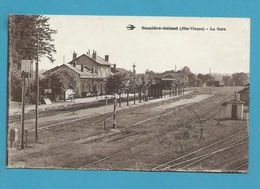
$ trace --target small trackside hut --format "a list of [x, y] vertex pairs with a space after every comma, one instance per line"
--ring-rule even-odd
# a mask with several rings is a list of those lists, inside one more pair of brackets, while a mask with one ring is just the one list
[[244, 118], [244, 102], [239, 100], [235, 98], [235, 99], [225, 102], [221, 105], [224, 107], [222, 112], [221, 119], [225, 119], [238, 120], [243, 120]]

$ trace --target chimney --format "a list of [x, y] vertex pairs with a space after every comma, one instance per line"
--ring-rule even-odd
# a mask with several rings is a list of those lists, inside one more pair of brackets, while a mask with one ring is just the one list
[[81, 64], [81, 72], [84, 72], [84, 66], [85, 65]]
[[96, 51], [93, 50], [92, 57], [94, 59], [96, 59]]
[[116, 69], [116, 64], [115, 65], [114, 63], [113, 68]]
[[105, 61], [109, 62], [109, 55], [105, 55]]
[[75, 60], [74, 59], [72, 64], [74, 68], [75, 66], [76, 68], [77, 61]]
[[76, 54], [74, 50], [73, 55], [73, 60], [77, 58], [77, 52]]
[[87, 55], [90, 55], [90, 50], [88, 50], [87, 53]]

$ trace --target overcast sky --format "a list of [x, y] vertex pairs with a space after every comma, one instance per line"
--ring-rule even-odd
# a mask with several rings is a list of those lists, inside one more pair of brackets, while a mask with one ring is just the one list
[[[69, 62], [72, 58], [73, 51], [80, 55], [90, 50], [96, 50], [97, 54], [103, 58], [108, 53], [110, 61], [120, 67], [124, 68], [128, 70], [132, 68], [132, 64], [136, 63], [136, 69], [138, 73], [144, 72], [148, 69], [157, 72], [161, 72], [174, 69], [176, 64], [178, 70], [186, 65], [195, 73], [208, 73], [211, 67], [211, 72], [220, 73], [249, 72], [250, 28], [250, 23], [249, 19], [228, 18], [191, 18], [169, 17], [142, 17], [96, 16], [50, 16], [50, 28], [58, 30], [57, 34], [53, 35], [55, 45], [57, 52], [54, 56], [56, 60], [54, 64], [43, 58], [41, 60], [40, 69], [48, 69], [61, 64]], [[142, 26], [149, 27], [178, 27], [178, 30], [142, 30]], [[190, 29], [191, 27], [202, 28], [204, 27], [205, 31], [188, 30], [184, 31], [180, 31], [180, 27], [186, 27]], [[224, 31], [210, 31], [210, 27], [217, 29], [217, 27], [227, 29]], [[133, 30], [127, 30], [126, 27], [129, 23], [137, 27]]]

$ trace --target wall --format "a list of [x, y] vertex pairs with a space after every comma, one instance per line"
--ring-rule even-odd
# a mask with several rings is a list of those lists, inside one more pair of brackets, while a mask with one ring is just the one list
[[90, 95], [88, 94], [91, 93], [93, 88], [93, 79], [81, 79], [81, 91], [84, 93], [86, 93], [86, 95]]
[[77, 97], [81, 96], [81, 92], [80, 81], [79, 75], [66, 66], [64, 65], [62, 65], [62, 66], [50, 73], [47, 77], [51, 76], [52, 74], [57, 73], [57, 74], [61, 71], [67, 71], [70, 75], [74, 75], [76, 79], [77, 82], [75, 83], [77, 83], [75, 89], [75, 93], [76, 97]]
[[95, 73], [100, 77], [108, 77], [106, 76], [110, 75], [111, 71], [110, 65], [101, 65], [97, 63], [92, 59], [86, 56], [82, 56], [77, 59], [77, 65], [85, 65], [89, 70], [93, 70], [91, 69], [94, 68], [94, 73]]
[[238, 104], [237, 108], [238, 118], [238, 119], [243, 120], [243, 104]]
[[[226, 106], [222, 106], [221, 108], [220, 115], [220, 119], [231, 119], [232, 105], [233, 104], [227, 104]], [[243, 120], [243, 105], [241, 104], [237, 104], [237, 117], [239, 120]]]

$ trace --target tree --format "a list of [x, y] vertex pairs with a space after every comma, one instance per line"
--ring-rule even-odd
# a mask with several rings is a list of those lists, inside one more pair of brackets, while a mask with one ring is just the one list
[[106, 94], [108, 94], [112, 95], [116, 93], [117, 94], [122, 94], [125, 90], [125, 78], [126, 74], [121, 73], [117, 73], [114, 75], [110, 75], [107, 79], [105, 85], [106, 90]]
[[197, 86], [197, 78], [195, 74], [191, 73], [189, 74], [188, 75], [188, 85], [191, 86]]
[[249, 78], [247, 74], [243, 72], [239, 72], [241, 73], [236, 73], [232, 74], [232, 78], [231, 80], [234, 85], [239, 86], [244, 86], [249, 83]]
[[45, 78], [40, 81], [40, 86], [41, 84], [42, 89], [50, 88], [52, 91], [52, 97], [54, 101], [56, 100], [56, 96], [59, 95], [64, 95], [66, 90], [71, 89], [75, 91], [77, 86], [77, 77], [66, 70], [58, 70], [52, 74], [48, 77]]
[[230, 86], [231, 84], [231, 77], [229, 76], [223, 76], [222, 79], [224, 82], [225, 86]]
[[136, 79], [136, 83], [135, 83], [137, 91], [138, 89], [139, 98], [139, 102], [141, 102], [142, 98], [142, 92], [143, 94], [143, 100], [147, 101], [147, 97], [145, 92], [149, 87], [150, 86], [151, 86], [153, 75], [147, 74], [139, 74]]
[[202, 80], [199, 78], [197, 78], [196, 83], [197, 83], [197, 87], [201, 87], [202, 85]]
[[191, 72], [189, 67], [185, 66], [184, 68], [183, 66], [183, 70], [182, 68], [181, 73], [186, 74], [184, 75], [189, 75]]
[[48, 58], [52, 62], [54, 61], [53, 54], [56, 52], [54, 44], [52, 43], [53, 41], [52, 35], [56, 33], [56, 30], [51, 29], [49, 23], [49, 18], [44, 16], [35, 15], [28, 16], [24, 15], [9, 16], [9, 69], [11, 82], [9, 88], [12, 101], [13, 100], [20, 101], [19, 96], [21, 89], [21, 76], [20, 69], [21, 65], [20, 64], [21, 60], [26, 59], [36, 60], [37, 56], [41, 57], [44, 56]]
[[197, 78], [201, 79], [202, 83], [204, 84], [204, 83], [208, 86], [216, 85], [215, 84], [215, 80], [214, 76], [213, 76], [209, 74], [198, 74]]
[[195, 74], [191, 72], [190, 68], [188, 66], [184, 66], [186, 67], [183, 67], [183, 69], [176, 72], [179, 74], [180, 79], [184, 79], [185, 85], [192, 86], [197, 86], [197, 78]]
[[112, 95], [117, 94], [119, 95], [119, 107], [121, 107], [121, 94], [125, 92], [126, 90], [127, 73], [117, 73], [114, 75], [110, 75], [107, 79], [105, 85], [106, 90], [106, 94], [108, 94]]

